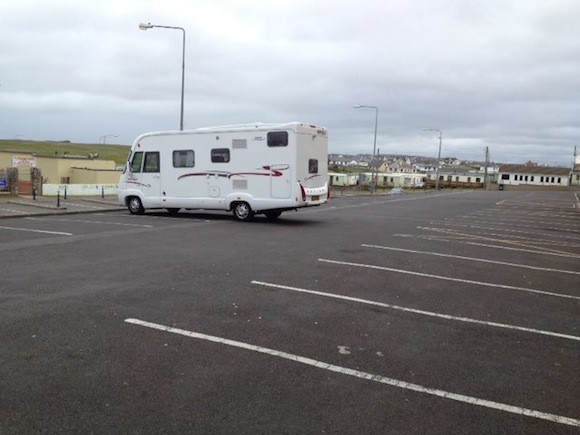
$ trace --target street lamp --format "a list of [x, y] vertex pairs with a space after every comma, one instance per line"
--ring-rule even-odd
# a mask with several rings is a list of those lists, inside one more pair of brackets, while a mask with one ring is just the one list
[[[375, 123], [374, 134], [373, 155], [372, 159], [373, 169], [372, 176], [373, 180], [372, 181], [372, 185], [376, 191], [376, 184], [375, 180], [376, 174], [375, 175], [376, 169], [376, 161], [375, 163], [376, 155], [376, 144], [377, 136], [378, 114], [379, 110], [378, 106], [364, 105], [354, 105], [353, 107], [356, 109], [364, 108], [373, 109], [375, 110]], [[372, 193], [372, 188], [371, 191]]]
[[439, 133], [439, 144], [437, 161], [436, 176], [436, 187], [435, 185], [437, 192], [439, 189], [439, 169], [441, 156], [442, 138], [442, 134], [443, 134], [441, 130], [432, 128], [427, 128], [429, 129], [423, 129], [423, 131], [434, 131]]
[[102, 144], [106, 144], [106, 139], [109, 137], [117, 138], [117, 136], [116, 135], [109, 134], [101, 136], [102, 142]]
[[172, 29], [181, 30], [183, 35], [182, 54], [182, 75], [181, 98], [180, 121], [180, 130], [183, 130], [184, 103], [184, 99], [185, 67], [185, 32], [184, 28], [178, 27], [159, 25], [153, 25], [149, 23], [139, 23], [139, 29], [144, 31], [153, 28], [157, 28]]

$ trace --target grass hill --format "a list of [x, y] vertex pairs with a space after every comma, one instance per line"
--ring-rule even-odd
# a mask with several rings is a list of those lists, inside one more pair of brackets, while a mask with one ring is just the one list
[[85, 157], [91, 154], [98, 153], [98, 158], [104, 160], [113, 160], [118, 164], [122, 164], [126, 162], [127, 156], [130, 150], [130, 146], [120, 145], [87, 144], [73, 143], [66, 141], [59, 142], [51, 141], [8, 140], [7, 140], [0, 140], [0, 151], [5, 151], [27, 153], [32, 153], [38, 156], [61, 156], [65, 154]]

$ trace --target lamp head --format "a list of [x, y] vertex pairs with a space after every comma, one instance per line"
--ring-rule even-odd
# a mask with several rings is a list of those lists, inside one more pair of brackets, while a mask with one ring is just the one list
[[153, 27], [154, 26], [149, 23], [140, 23], [139, 25], [139, 29], [144, 31]]

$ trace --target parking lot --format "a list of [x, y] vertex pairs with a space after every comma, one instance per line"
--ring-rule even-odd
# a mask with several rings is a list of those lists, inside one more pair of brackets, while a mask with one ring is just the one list
[[580, 212], [574, 192], [444, 192], [440, 193], [336, 198], [323, 207], [285, 213], [275, 223], [258, 216], [252, 222], [240, 223], [224, 212], [185, 211], [174, 217], [161, 211], [133, 217], [126, 211], [95, 211], [87, 214], [11, 217], [0, 220], [1, 279], [0, 284], [0, 433], [53, 432], [362, 433], [576, 433], [580, 424], [580, 323]]

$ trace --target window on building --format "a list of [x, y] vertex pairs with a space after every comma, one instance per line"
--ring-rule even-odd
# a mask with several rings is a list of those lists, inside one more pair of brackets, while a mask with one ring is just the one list
[[504, 180], [509, 180], [509, 174], [502, 174], [501, 179]]
[[476, 178], [476, 183], [480, 183], [481, 182], [481, 178]]
[[268, 147], [276, 147], [287, 146], [288, 144], [288, 132], [284, 131], [280, 131], [276, 132], [268, 132], [267, 135], [267, 143]]
[[194, 167], [195, 163], [194, 154], [194, 150], [178, 150], [173, 152], [173, 166], [177, 168], [182, 167]]
[[559, 185], [561, 183], [561, 179], [562, 178], [558, 177], [557, 182]]
[[554, 183], [555, 181], [555, 177], [551, 177], [551, 183]]
[[471, 183], [471, 177], [467, 177], [467, 182], [470, 183]]
[[530, 179], [531, 182], [534, 182], [534, 176], [531, 176]]
[[457, 182], [461, 181], [460, 180], [459, 176], [456, 176], [455, 181]]
[[130, 171], [134, 173], [139, 173], [141, 172], [141, 168], [143, 157], [143, 152], [138, 152], [134, 153], [133, 158], [130, 165]]
[[310, 174], [317, 174], [318, 172], [318, 160], [316, 159], [309, 159], [308, 168]]
[[525, 180], [527, 183], [528, 179], [528, 175], [525, 176]]
[[226, 163], [230, 161], [230, 150], [226, 148], [220, 148], [218, 149], [212, 149], [211, 152], [211, 162], [214, 163]]
[[540, 182], [543, 183], [544, 182], [544, 178], [542, 175], [540, 178]]
[[146, 152], [144, 158], [143, 173], [156, 173], [160, 172], [160, 165], [159, 152]]

